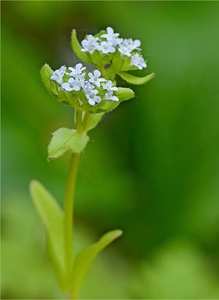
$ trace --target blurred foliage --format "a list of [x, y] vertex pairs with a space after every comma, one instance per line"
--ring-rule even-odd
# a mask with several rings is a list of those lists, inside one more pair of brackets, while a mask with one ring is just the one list
[[2, 299], [21, 298], [61, 298], [54, 281], [44, 249], [43, 233], [30, 201], [28, 186], [31, 179], [38, 178], [62, 202], [69, 156], [48, 164], [46, 149], [52, 132], [61, 127], [71, 127], [73, 122], [72, 110], [54, 101], [43, 87], [39, 74], [40, 67], [46, 62], [55, 69], [64, 64], [73, 65], [78, 61], [70, 47], [70, 35], [73, 28], [77, 29], [79, 40], [87, 33], [95, 33], [110, 25], [124, 37], [139, 38], [142, 42], [143, 53], [148, 62], [147, 74], [155, 71], [156, 77], [147, 86], [135, 87], [136, 98], [122, 105], [112, 113], [106, 116], [98, 128], [90, 133], [91, 141], [82, 157], [79, 173], [76, 200], [76, 222], [79, 229], [79, 239], [86, 243], [94, 240], [107, 230], [118, 228], [124, 229], [124, 236], [98, 260], [92, 269], [81, 297], [93, 298], [218, 298], [219, 256], [219, 117], [218, 53], [219, 3], [212, 2], [81, 1], [2, 1], [2, 167], [3, 171], [2, 240]]

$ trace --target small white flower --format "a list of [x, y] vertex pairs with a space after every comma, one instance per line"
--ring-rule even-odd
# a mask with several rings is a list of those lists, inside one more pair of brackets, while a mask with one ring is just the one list
[[131, 57], [130, 67], [131, 66], [135, 66], [139, 68], [141, 71], [144, 68], [148, 67], [147, 66], [142, 56], [141, 56], [137, 53], [135, 54]]
[[81, 82], [78, 80], [71, 77], [72, 78], [69, 78], [68, 82], [63, 83], [62, 85], [62, 89], [66, 91], [79, 91], [81, 87]]
[[50, 78], [50, 79], [55, 81], [60, 84], [64, 83], [63, 82], [63, 76], [65, 75], [66, 71], [67, 68], [65, 66], [61, 66], [63, 67], [60, 67], [60, 69], [54, 71], [51, 77]]
[[119, 98], [118, 97], [113, 95], [113, 91], [108, 91], [105, 95], [105, 100], [119, 101]]
[[59, 70], [62, 75], [63, 73], [63, 76], [66, 72], [66, 68], [67, 70], [66, 66], [61, 66]]
[[109, 27], [106, 28], [107, 33], [106, 34], [102, 34], [101, 37], [101, 38], [105, 38], [109, 41], [114, 41], [119, 35], [118, 33], [114, 33], [114, 32], [113, 28]]
[[88, 81], [85, 81], [83, 85], [83, 89], [85, 94], [89, 94], [94, 88], [94, 85]]
[[120, 53], [126, 56], [130, 57], [131, 55], [131, 50], [132, 52], [130, 45], [131, 44], [129, 44], [127, 39], [124, 40], [120, 42], [122, 43], [119, 44], [119, 48], [118, 49]]
[[107, 80], [107, 82], [106, 83], [102, 83], [102, 86], [104, 90], [111, 91], [115, 91], [119, 89], [115, 86], [113, 86], [113, 82], [111, 80]]
[[114, 53], [116, 50], [114, 46], [112, 41], [102, 41], [97, 47], [98, 50], [105, 54], [112, 53]]
[[99, 96], [97, 96], [98, 92], [98, 91], [94, 89], [89, 92], [90, 93], [85, 94], [85, 95], [87, 99], [89, 104], [93, 106], [101, 101], [101, 97]]
[[98, 87], [100, 87], [101, 82], [105, 82], [106, 80], [104, 78], [100, 78], [101, 73], [100, 72], [99, 70], [94, 70], [94, 72], [93, 73], [89, 72], [88, 74], [89, 78], [89, 82], [97, 86]]
[[95, 37], [92, 35], [87, 35], [86, 39], [84, 39], [81, 43], [83, 47], [81, 50], [83, 52], [89, 52], [91, 54], [97, 49], [98, 43], [99, 42], [97, 42], [99, 38]]
[[139, 40], [133, 40], [135, 41], [132, 40], [131, 44], [130, 42], [130, 47], [132, 51], [135, 50], [141, 50], [141, 48], [139, 48], [141, 45], [141, 41]]
[[80, 63], [78, 63], [78, 65], [77, 63], [73, 69], [73, 67], [69, 67], [68, 70], [69, 70], [72, 72], [68, 75], [73, 76], [77, 76], [82, 74], [85, 69], [86, 71], [86, 67], [82, 67], [84, 66]]
[[139, 47], [141, 44], [140, 40], [134, 40], [134, 42], [131, 38], [129, 39], [124, 39], [120, 42], [119, 47], [118, 49], [121, 54], [125, 55], [130, 57], [131, 56], [131, 52], [134, 50], [142, 50]]

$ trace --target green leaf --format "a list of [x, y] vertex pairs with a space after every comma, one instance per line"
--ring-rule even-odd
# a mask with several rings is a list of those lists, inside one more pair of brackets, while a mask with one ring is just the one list
[[48, 160], [58, 158], [63, 155], [67, 152], [69, 151], [69, 149], [66, 144], [70, 140], [72, 136], [76, 131], [74, 130], [75, 131], [65, 128], [60, 128], [51, 135], [53, 135], [52, 138], [48, 147]]
[[102, 70], [103, 69], [107, 66], [106, 65], [110, 64], [110, 56], [108, 55], [104, 55], [102, 59], [99, 61], [98, 65], [98, 69]]
[[30, 183], [30, 191], [33, 202], [46, 230], [49, 249], [49, 253], [55, 270], [56, 277], [61, 289], [64, 291], [65, 289], [65, 279], [64, 274], [65, 268], [64, 253], [64, 216], [62, 210], [53, 197], [44, 187], [42, 184], [35, 180]]
[[86, 124], [85, 129], [85, 131], [88, 131], [96, 127], [99, 122], [100, 122], [102, 118], [105, 113], [103, 112], [104, 113], [89, 114]]
[[118, 97], [120, 102], [126, 100], [128, 100], [134, 97], [135, 96], [134, 91], [129, 88], [123, 88], [119, 87], [117, 91], [114, 92], [114, 95]]
[[95, 50], [91, 55], [90, 53], [91, 59], [93, 64], [98, 65], [100, 61], [101, 61], [103, 57], [101, 55], [99, 51]]
[[87, 144], [88, 140], [89, 142], [89, 137], [84, 133], [80, 133], [76, 132], [76, 134], [74, 134], [67, 144], [67, 147], [74, 153], [78, 153], [82, 152], [85, 148]]
[[115, 230], [105, 234], [99, 241], [86, 248], [82, 249], [76, 256], [74, 263], [71, 283], [72, 281], [71, 289], [72, 295], [77, 296], [80, 289], [84, 281], [92, 263], [98, 253], [117, 238], [122, 235], [122, 231], [120, 230]]
[[113, 74], [117, 74], [120, 70], [121, 69], [123, 64], [124, 64], [124, 59], [120, 57], [116, 58], [115, 57], [112, 61], [112, 62], [111, 66], [107, 69], [107, 75]]
[[141, 85], [146, 83], [152, 79], [155, 75], [155, 73], [152, 73], [144, 77], [138, 77], [130, 74], [126, 72], [119, 72], [118, 75], [123, 79], [129, 83], [135, 85]]
[[79, 133], [75, 130], [73, 129], [63, 128], [59, 128], [58, 130], [54, 132], [52, 138], [48, 147], [48, 160], [54, 159], [58, 158], [66, 153], [66, 152], [71, 151], [74, 153], [79, 153], [83, 151], [89, 139], [89, 137], [84, 133]]
[[52, 70], [48, 64], [44, 64], [41, 69], [40, 72], [42, 81], [44, 85], [51, 95], [57, 98], [58, 92], [56, 85], [54, 82], [51, 82], [50, 78], [52, 75], [54, 71]]
[[76, 31], [74, 30], [72, 31], [71, 42], [72, 48], [77, 56], [78, 56], [78, 58], [85, 62], [90, 63], [92, 63], [91, 59], [89, 57], [86, 53], [81, 51], [82, 48], [78, 40], [76, 35]]

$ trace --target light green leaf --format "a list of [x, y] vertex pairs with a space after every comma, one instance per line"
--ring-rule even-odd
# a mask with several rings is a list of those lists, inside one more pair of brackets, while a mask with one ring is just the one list
[[42, 184], [35, 180], [30, 183], [30, 191], [33, 202], [46, 230], [49, 249], [49, 253], [55, 270], [56, 277], [61, 289], [64, 291], [65, 289], [65, 285], [64, 272], [65, 268], [64, 253], [64, 218], [62, 210], [53, 197], [44, 187]]
[[72, 277], [72, 284], [71, 289], [72, 295], [77, 296], [80, 289], [84, 281], [92, 263], [98, 253], [117, 238], [122, 235], [122, 231], [120, 230], [115, 230], [110, 232], [109, 232], [102, 236], [102, 238], [97, 242], [88, 247], [81, 250], [77, 255], [75, 259], [73, 268]]
[[108, 55], [104, 55], [102, 59], [99, 61], [98, 65], [98, 69], [103, 70], [106, 66], [106, 65], [110, 64], [110, 56]]
[[126, 100], [128, 100], [134, 97], [135, 96], [134, 91], [129, 88], [123, 88], [119, 87], [117, 91], [114, 92], [114, 95], [118, 97], [120, 102]]
[[89, 137], [84, 133], [80, 133], [76, 132], [76, 134], [74, 134], [67, 144], [67, 147], [74, 153], [79, 153], [83, 151], [86, 146], [88, 141], [89, 141]]
[[141, 85], [146, 83], [152, 79], [155, 75], [155, 73], [152, 73], [144, 77], [138, 77], [130, 74], [126, 72], [119, 72], [118, 75], [123, 79], [129, 83], [135, 85]]
[[99, 122], [100, 122], [102, 118], [105, 113], [103, 112], [104, 113], [89, 114], [86, 124], [85, 129], [85, 131], [88, 131], [96, 127]]
[[52, 70], [48, 64], [44, 64], [41, 69], [40, 72], [41, 78], [44, 85], [51, 95], [57, 98], [56, 96], [58, 95], [58, 91], [54, 82], [51, 82], [50, 78], [52, 75], [54, 71]]
[[67, 128], [60, 128], [51, 135], [53, 135], [48, 147], [48, 160], [58, 158], [63, 155], [67, 152], [69, 151], [69, 149], [66, 144], [68, 143], [68, 142], [76, 132], [76, 130], [71, 130]]
[[79, 133], [75, 130], [73, 129], [63, 128], [59, 128], [58, 130], [54, 132], [52, 138], [48, 147], [48, 160], [54, 159], [58, 158], [66, 153], [66, 152], [71, 151], [74, 153], [79, 153], [83, 151], [89, 139], [89, 137], [84, 133]]
[[91, 59], [93, 64], [98, 65], [98, 64], [102, 59], [103, 58], [100, 53], [99, 51], [95, 50], [91, 55], [90, 53]]
[[86, 53], [81, 51], [82, 48], [78, 40], [76, 35], [76, 31], [74, 30], [72, 31], [71, 42], [72, 48], [77, 56], [78, 56], [78, 58], [85, 62], [90, 63], [92, 63], [91, 59], [89, 57]]
[[107, 75], [113, 74], [117, 74], [120, 70], [121, 69], [123, 64], [124, 64], [124, 59], [120, 57], [116, 58], [115, 57], [112, 61], [112, 62], [111, 66], [107, 69]]

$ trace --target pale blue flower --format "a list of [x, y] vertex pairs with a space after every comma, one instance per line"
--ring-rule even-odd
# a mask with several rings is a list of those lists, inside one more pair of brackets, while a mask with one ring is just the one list
[[68, 82], [63, 83], [62, 85], [62, 89], [66, 91], [79, 91], [82, 85], [82, 81], [81, 83], [80, 80], [75, 79], [71, 77], [72, 78], [69, 78]]
[[92, 90], [94, 89], [94, 85], [88, 81], [85, 81], [83, 85], [83, 90], [85, 94], [89, 94], [91, 91]]
[[74, 66], [76, 67], [70, 67], [67, 69], [71, 71], [72, 72], [68, 74], [71, 76], [77, 76], [82, 74], [85, 69], [86, 71], [86, 67], [82, 67], [84, 66], [80, 63], [79, 63]]
[[105, 100], [119, 101], [119, 98], [117, 96], [113, 95], [113, 91], [111, 90], [112, 91], [108, 91], [105, 95]]
[[83, 52], [89, 52], [91, 54], [97, 49], [98, 43], [99, 42], [97, 42], [99, 38], [95, 37], [92, 35], [87, 35], [86, 39], [84, 39], [81, 43], [83, 47], [81, 50]]
[[103, 41], [97, 46], [97, 50], [98, 50], [105, 54], [112, 53], [114, 53], [116, 50], [112, 41]]
[[130, 57], [131, 55], [131, 53], [132, 49], [131, 49], [129, 44], [123, 40], [119, 45], [118, 51], [123, 55]]
[[94, 72], [93, 73], [89, 72], [88, 74], [89, 78], [89, 82], [97, 86], [98, 87], [100, 87], [101, 82], [105, 82], [106, 80], [104, 78], [100, 78], [101, 74], [99, 70], [94, 70]]
[[137, 53], [135, 54], [131, 57], [131, 59], [130, 66], [134, 66], [138, 67], [138, 69], [142, 70], [142, 69], [147, 67], [147, 66], [142, 56]]
[[133, 41], [132, 39], [128, 39], [128, 42], [127, 43], [129, 44], [129, 48], [131, 51], [136, 50], [141, 50], [141, 48], [139, 48], [141, 44], [141, 41], [139, 40], [135, 40]]
[[[106, 31], [108, 32], [105, 34], [103, 34], [99, 37], [102, 39], [106, 39], [108, 43], [109, 41], [113, 47], [115, 47], [119, 44], [122, 39], [118, 38], [119, 34], [120, 33], [114, 33], [114, 31], [111, 27], [107, 27]], [[112, 51], [111, 53], [113, 53]]]
[[102, 85], [103, 89], [109, 91], [115, 91], [119, 89], [115, 86], [113, 86], [113, 82], [111, 80], [107, 80], [105, 84], [103, 81]]
[[105, 38], [109, 41], [114, 41], [119, 35], [118, 33], [114, 33], [114, 32], [113, 28], [109, 27], [106, 28], [107, 33], [106, 34], [102, 34], [101, 37], [101, 38]]
[[85, 94], [86, 98], [87, 98], [88, 102], [91, 106], [93, 106], [98, 103], [100, 103], [101, 99], [101, 97], [97, 95], [98, 93], [99, 92], [95, 89], [92, 90], [88, 93]]
[[66, 73], [66, 69], [68, 69], [64, 66], [60, 67], [60, 69], [54, 71], [51, 77], [50, 78], [50, 79], [55, 81], [60, 84], [64, 83], [63, 82], [63, 77]]

